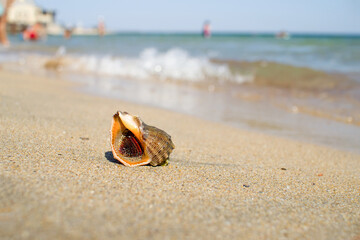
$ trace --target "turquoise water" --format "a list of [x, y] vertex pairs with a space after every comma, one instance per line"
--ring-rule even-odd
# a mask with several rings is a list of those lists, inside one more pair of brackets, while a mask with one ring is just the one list
[[352, 35], [292, 35], [289, 40], [277, 39], [271, 34], [261, 34], [257, 35], [245, 34], [215, 34], [209, 39], [204, 39], [198, 34], [159, 34], [121, 33], [100, 38], [96, 36], [92, 36], [74, 37], [70, 40], [66, 40], [61, 37], [53, 37], [49, 36], [45, 41], [34, 43], [24, 42], [15, 36], [11, 38], [14, 48], [24, 51], [34, 51], [47, 54], [55, 53], [56, 49], [61, 46], [64, 46], [69, 54], [91, 55], [95, 55], [99, 57], [108, 56], [127, 58], [138, 58], [144, 50], [151, 48], [155, 48], [159, 53], [165, 53], [173, 49], [181, 49], [190, 56], [195, 57], [213, 58], [225, 60], [255, 61], [260, 60], [273, 61], [298, 66], [302, 66], [331, 72], [356, 73], [360, 73], [360, 36]]

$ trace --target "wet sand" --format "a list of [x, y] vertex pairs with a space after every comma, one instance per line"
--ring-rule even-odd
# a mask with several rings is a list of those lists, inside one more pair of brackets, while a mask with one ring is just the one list
[[239, 97], [260, 101], [262, 100], [269, 101], [269, 99], [274, 102], [273, 104], [284, 109], [290, 109], [295, 106], [298, 112], [309, 115], [353, 125], [360, 126], [360, 94], [360, 83], [348, 75], [339, 73], [329, 73], [304, 67], [298, 67], [279, 63], [263, 61], [250, 62], [240, 61], [229, 61], [213, 60], [213, 62], [228, 65], [232, 72], [237, 73], [253, 75], [252, 81], [238, 87]]
[[[353, 154], [328, 148], [245, 131], [176, 113], [115, 100], [83, 94], [74, 90], [75, 84], [70, 82], [4, 72], [0, 72], [0, 156], [0, 239], [210, 239], [360, 239], [360, 155]], [[124, 110], [142, 117], [145, 122], [162, 128], [171, 135], [176, 146], [168, 166], [128, 168], [116, 162], [110, 153], [109, 132], [112, 114], [117, 110]]]

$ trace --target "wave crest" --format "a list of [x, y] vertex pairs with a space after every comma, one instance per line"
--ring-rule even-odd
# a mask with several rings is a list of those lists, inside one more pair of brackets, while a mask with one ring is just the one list
[[77, 72], [79, 71], [89, 73], [111, 76], [126, 77], [138, 79], [150, 79], [180, 81], [196, 82], [211, 81], [228, 81], [240, 83], [249, 81], [249, 77], [232, 73], [226, 64], [222, 64], [212, 63], [208, 58], [191, 56], [185, 51], [179, 48], [174, 48], [162, 53], [154, 48], [147, 48], [140, 53], [138, 58], [119, 57], [109, 56], [81, 56], [77, 59], [73, 59], [72, 63], [68, 65], [69, 70]]

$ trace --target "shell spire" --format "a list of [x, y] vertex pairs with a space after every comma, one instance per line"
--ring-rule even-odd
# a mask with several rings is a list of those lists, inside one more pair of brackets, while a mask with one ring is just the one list
[[113, 116], [111, 130], [111, 147], [114, 158], [118, 160], [123, 164], [130, 167], [151, 164], [149, 165], [156, 166], [166, 164], [172, 151], [175, 147], [171, 139], [171, 136], [161, 129], [146, 124], [138, 117], [124, 112], [118, 111]]

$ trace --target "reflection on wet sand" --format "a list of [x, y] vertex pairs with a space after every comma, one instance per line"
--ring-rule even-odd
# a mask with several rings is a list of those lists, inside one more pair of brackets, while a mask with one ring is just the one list
[[[148, 81], [108, 78], [101, 77], [92, 79], [92, 84], [86, 86], [86, 90], [91, 92], [125, 100], [159, 107], [189, 114], [214, 121], [224, 122], [228, 124], [257, 131], [323, 144], [338, 148], [354, 151], [360, 151], [357, 144], [360, 140], [359, 117], [359, 98], [348, 93], [360, 85], [339, 75], [329, 75], [333, 83], [326, 86], [319, 84], [322, 80], [318, 78], [310, 84], [302, 83], [296, 83], [291, 87], [270, 86], [270, 76], [267, 85], [257, 84], [256, 80], [251, 83], [242, 84], [224, 83], [210, 83], [182, 84], [178, 82], [166, 81], [160, 84], [157, 80]], [[304, 74], [302, 81], [306, 80], [308, 75]], [[320, 72], [319, 76], [327, 76]], [[296, 88], [299, 84], [303, 87]], [[296, 81], [301, 81], [300, 77]]]

